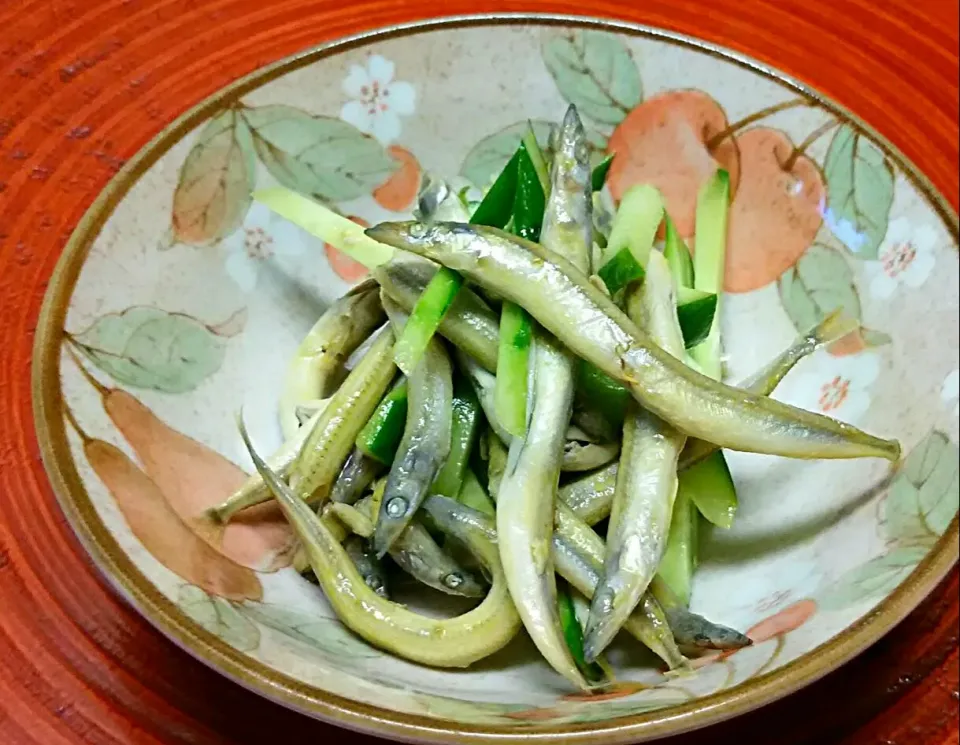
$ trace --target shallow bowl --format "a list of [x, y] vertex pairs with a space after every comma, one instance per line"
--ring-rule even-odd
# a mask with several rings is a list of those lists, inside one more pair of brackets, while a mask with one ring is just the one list
[[[836, 668], [886, 633], [925, 597], [958, 558], [958, 220], [922, 175], [866, 124], [793, 80], [739, 55], [688, 38], [611, 22], [531, 16], [451, 20], [394, 28], [331, 44], [258, 71], [186, 113], [122, 169], [76, 230], [51, 282], [37, 337], [35, 375], [37, 421], [44, 460], [65, 513], [97, 564], [125, 597], [164, 633], [208, 664], [261, 694], [321, 719], [399, 739], [433, 742], [514, 742], [535, 734], [546, 742], [634, 743], [704, 726], [782, 697]], [[482, 188], [504, 164], [529, 119], [542, 138], [571, 101], [580, 107], [596, 156], [618, 151], [609, 183], [615, 196], [635, 182], [656, 183], [682, 233], [689, 236], [698, 184], [720, 165], [731, 173], [733, 193], [723, 314], [728, 376], [734, 381], [754, 371], [825, 314], [842, 307], [861, 322], [861, 329], [800, 363], [776, 392], [777, 397], [901, 440], [906, 457], [894, 472], [880, 461], [802, 462], [730, 453], [741, 506], [733, 528], [704, 536], [692, 609], [750, 634], [755, 644], [732, 655], [701, 659], [688, 677], [668, 677], [627, 642], [611, 650], [620, 680], [598, 697], [573, 694], [523, 639], [462, 673], [428, 669], [382, 654], [341, 628], [317, 588], [292, 570], [290, 534], [281, 519], [248, 520], [214, 532], [198, 518], [237, 487], [251, 467], [236, 433], [233, 414], [243, 404], [257, 445], [266, 452], [281, 443], [276, 405], [287, 359], [323, 308], [364, 275], [361, 266], [251, 202], [251, 191], [279, 182], [322, 197], [367, 223], [409, 216], [422, 173], [437, 173]]]

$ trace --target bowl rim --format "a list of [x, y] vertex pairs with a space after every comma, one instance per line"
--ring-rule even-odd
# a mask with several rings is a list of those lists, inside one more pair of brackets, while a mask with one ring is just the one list
[[790, 663], [734, 687], [682, 704], [641, 714], [588, 723], [486, 726], [405, 713], [361, 703], [301, 682], [239, 652], [188, 618], [142, 574], [101, 521], [79, 476], [67, 439], [59, 374], [59, 345], [67, 310], [85, 257], [106, 221], [139, 178], [174, 145], [225, 104], [288, 73], [328, 57], [379, 41], [433, 31], [503, 25], [559, 26], [605, 30], [677, 45], [734, 63], [809, 98], [870, 136], [935, 210], [958, 244], [958, 215], [928, 178], [882, 135], [850, 111], [800, 81], [746, 55], [688, 35], [619, 20], [567, 14], [517, 12], [446, 16], [372, 29], [318, 45], [254, 70], [199, 102], [167, 125], [118, 171], [85, 212], [67, 242], [51, 276], [39, 316], [33, 352], [31, 382], [35, 425], [43, 463], [57, 499], [75, 534], [111, 587], [161, 633], [187, 652], [235, 682], [286, 707], [345, 728], [402, 741], [485, 744], [531, 742], [606, 745], [650, 740], [697, 729], [743, 714], [803, 688], [841, 666], [887, 634], [934, 590], [960, 556], [960, 524], [956, 515], [943, 535], [906, 579], [874, 609], [830, 639]]

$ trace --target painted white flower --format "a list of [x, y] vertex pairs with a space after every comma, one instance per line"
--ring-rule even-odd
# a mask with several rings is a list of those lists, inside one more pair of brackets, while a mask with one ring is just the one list
[[913, 289], [920, 287], [930, 275], [934, 266], [937, 237], [936, 231], [930, 225], [922, 225], [914, 229], [906, 218], [899, 218], [891, 223], [878, 253], [877, 261], [867, 264], [867, 271], [871, 275], [870, 284], [871, 294], [878, 298], [885, 299], [891, 297], [901, 283]]
[[880, 370], [880, 358], [875, 352], [863, 351], [857, 354], [837, 357], [821, 352], [810, 358], [810, 362], [788, 378], [783, 400], [803, 408], [854, 424], [868, 411], [871, 401], [870, 389], [878, 377]]
[[230, 277], [244, 293], [250, 293], [255, 289], [260, 271], [264, 263], [269, 260], [294, 258], [305, 251], [304, 237], [301, 231], [291, 223], [278, 217], [266, 207], [255, 202], [249, 210], [242, 226], [224, 239], [221, 244], [226, 251], [225, 269]]
[[340, 117], [364, 133], [370, 134], [383, 144], [388, 144], [399, 137], [401, 130], [400, 117], [413, 114], [415, 109], [415, 90], [412, 84], [394, 80], [395, 66], [393, 62], [379, 55], [371, 55], [365, 68], [358, 65], [353, 65], [343, 83], [343, 91], [352, 99], [342, 106]]
[[960, 414], [960, 382], [960, 368], [949, 373], [946, 377], [942, 385], [941, 392], [941, 397], [944, 403], [948, 406], [952, 403], [954, 404], [953, 415], [956, 419]]

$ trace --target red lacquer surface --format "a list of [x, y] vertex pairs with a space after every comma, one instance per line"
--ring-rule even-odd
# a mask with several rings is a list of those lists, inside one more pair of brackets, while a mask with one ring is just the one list
[[[92, 200], [123, 163], [176, 116], [237, 77], [324, 40], [369, 28], [438, 15], [498, 11], [542, 11], [616, 17], [696, 35], [757, 57], [815, 86], [873, 124], [923, 170], [957, 207], [958, 5], [950, 0], [806, 0], [658, 0], [581, 3], [535, 0], [523, 2], [334, 2], [315, 0], [6, 0], [0, 4], [0, 362], [0, 744], [53, 745], [152, 743], [262, 743], [282, 737], [282, 742], [374, 742], [288, 712], [223, 679], [168, 642], [114, 595], [91, 565], [62, 518], [41, 466], [30, 405], [30, 362], [34, 328], [48, 278], [68, 236]], [[956, 568], [932, 597], [897, 630], [847, 666], [800, 693], [712, 730], [709, 742], [846, 745], [945, 745], [958, 742], [958, 577]], [[694, 733], [668, 742], [691, 745], [707, 735]]]

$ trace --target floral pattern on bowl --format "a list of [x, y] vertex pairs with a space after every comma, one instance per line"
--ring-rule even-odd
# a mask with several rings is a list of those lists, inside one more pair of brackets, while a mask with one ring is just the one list
[[[633, 717], [727, 691], [799, 659], [854, 624], [903, 583], [950, 528], [958, 508], [958, 366], [956, 225], [947, 223], [894, 157], [853, 121], [769, 76], [685, 43], [643, 34], [519, 24], [414, 32], [322, 57], [226, 102], [141, 175], [117, 205], [89, 250], [73, 250], [63, 261], [81, 266], [75, 285], [66, 289], [59, 362], [65, 433], [41, 431], [41, 438], [67, 438], [78, 482], [60, 497], [69, 505], [85, 504], [146, 581], [203, 630], [243, 653], [250, 669], [272, 669], [308, 686], [390, 712], [509, 729]], [[801, 363], [775, 396], [902, 440], [908, 455], [895, 473], [872, 461], [799, 463], [734, 453], [729, 458], [742, 498], [735, 528], [707, 538], [694, 592], [694, 610], [749, 632], [752, 648], [699, 659], [686, 677], [666, 676], [628, 643], [611, 650], [621, 680], [599, 696], [570, 695], [523, 638], [475, 670], [452, 672], [420, 668], [372, 649], [341, 627], [316, 588], [289, 568], [294, 540], [274, 505], [218, 530], [202, 514], [241, 484], [250, 465], [236, 435], [232, 414], [244, 404], [257, 445], [266, 452], [281, 442], [275, 407], [287, 357], [324, 307], [365, 274], [362, 267], [251, 201], [252, 190], [279, 183], [324, 201], [362, 224], [409, 215], [423, 172], [456, 175], [465, 186], [485, 187], [508, 158], [529, 118], [541, 139], [569, 101], [588, 119], [595, 156], [617, 151], [608, 185], [614, 198], [635, 182], [658, 185], [682, 234], [690, 237], [697, 187], [717, 166], [730, 170], [733, 188], [724, 315], [730, 380], [747, 375], [827, 313], [842, 308], [861, 322], [861, 329]]]

